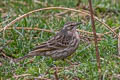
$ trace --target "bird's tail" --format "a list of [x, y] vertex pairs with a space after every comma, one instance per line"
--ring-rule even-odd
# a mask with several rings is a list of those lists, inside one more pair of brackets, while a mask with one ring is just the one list
[[[18, 62], [22, 61], [27, 58], [29, 58], [35, 56], [42, 56], [46, 53], [41, 52], [40, 54], [39, 50], [40, 52], [39, 48], [38, 50], [35, 50], [30, 52], [26, 55], [25, 56], [14, 60], [14, 62]], [[43, 50], [41, 50], [41, 51], [42, 51]]]

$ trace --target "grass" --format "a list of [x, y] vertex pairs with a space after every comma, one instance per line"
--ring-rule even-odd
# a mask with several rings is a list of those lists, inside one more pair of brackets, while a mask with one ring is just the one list
[[[86, 48], [87, 42], [83, 42], [85, 43], [81, 43], [75, 54], [69, 59], [67, 59], [73, 63], [80, 63], [77, 65], [72, 65], [68, 64], [68, 62], [60, 60], [55, 61], [48, 57], [38, 56], [33, 58], [34, 62], [29, 62], [29, 58], [24, 61], [17, 64], [12, 63], [6, 58], [2, 56], [0, 56], [0, 61], [2, 64], [2, 66], [0, 66], [0, 77], [2, 80], [7, 79], [13, 80], [17, 79], [13, 76], [16, 75], [29, 74], [32, 76], [19, 77], [20, 80], [28, 79], [32, 79], [40, 76], [44, 78], [51, 79], [55, 79], [54, 76], [55, 69], [49, 67], [51, 67], [56, 66], [60, 68], [58, 72], [58, 75], [59, 79], [64, 80], [65, 78], [68, 80], [76, 79], [85, 80], [98, 80], [98, 74], [96, 61], [96, 57], [95, 52], [94, 45], [91, 41], [90, 47]], [[41, 31], [29, 30], [23, 30], [25, 29], [18, 30], [14, 27], [30, 27], [34, 28], [36, 27], [44, 29], [50, 29], [54, 31], [61, 29], [62, 26], [68, 21], [74, 21], [78, 22], [82, 20], [85, 20], [86, 24], [82, 24], [77, 28], [82, 29], [88, 31], [92, 31], [91, 24], [89, 19], [84, 18], [78, 14], [73, 12], [64, 14], [63, 16], [59, 17], [54, 16], [54, 14], [60, 13], [64, 11], [58, 10], [51, 10], [47, 11], [44, 11], [36, 13], [21, 20], [12, 26], [14, 28], [5, 32], [5, 36], [3, 39], [3, 33], [0, 33], [0, 46], [4, 45], [7, 41], [11, 41], [4, 49], [5, 54], [10, 57], [14, 58], [18, 58], [23, 56], [26, 54], [33, 48], [37, 45], [47, 40], [52, 36], [56, 34]], [[61, 6], [73, 8], [76, 8], [77, 0], [73, 1], [74, 0], [66, 0], [62, 1], [54, 0], [41, 0], [38, 2], [36, 2], [33, 0], [15, 0], [17, 1], [9, 0], [2, 0], [0, 4], [1, 13], [0, 14], [0, 22], [7, 21], [5, 20], [11, 19], [6, 23], [2, 24], [2, 26], [0, 24], [0, 28], [5, 25], [14, 19], [18, 16], [28, 12], [32, 10], [49, 6]], [[117, 38], [114, 38], [111, 33], [110, 35], [105, 35], [103, 40], [99, 42], [98, 47], [99, 45], [99, 50], [101, 58], [101, 62], [102, 78], [104, 80], [114, 80], [119, 79], [115, 76], [119, 74], [120, 74], [120, 59], [114, 56], [118, 54], [117, 47]], [[113, 28], [118, 27], [120, 23], [119, 21], [120, 19], [119, 9], [120, 7], [119, 3], [114, 4], [114, 3], [108, 0], [104, 1], [104, 0], [99, 1], [93, 0], [93, 7], [95, 10], [96, 16], [97, 16], [104, 19], [106, 23], [107, 24]], [[104, 26], [97, 22], [95, 23], [97, 32], [102, 33], [109, 31]], [[85, 4], [85, 6], [88, 6], [88, 2], [87, 0], [83, 0], [83, 4]], [[109, 8], [112, 11], [108, 12]], [[114, 13], [115, 10], [118, 13]]]

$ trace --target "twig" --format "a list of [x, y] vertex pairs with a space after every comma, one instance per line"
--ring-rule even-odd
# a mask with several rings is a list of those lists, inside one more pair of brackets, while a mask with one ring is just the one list
[[34, 62], [34, 58], [30, 59], [29, 61], [24, 63], [24, 65], [27, 64]]
[[[115, 31], [117, 30], [120, 29], [120, 26], [118, 27], [117, 27], [114, 29], [112, 30]], [[103, 34], [108, 34], [112, 32], [107, 32]]]
[[6, 55], [4, 51], [3, 50], [11, 41], [12, 43], [11, 39], [10, 41], [7, 41], [7, 43], [3, 45], [0, 49], [0, 53], [5, 57], [11, 60], [12, 58]]
[[120, 59], [120, 55], [113, 55], [113, 57]]
[[47, 2], [43, 2], [39, 0], [34, 0], [34, 2], [41, 5], [45, 7], [52, 6], [53, 6], [53, 5], [49, 3], [49, 5]]
[[114, 78], [117, 80], [120, 80], [120, 74], [114, 74]]
[[[80, 13], [85, 14], [89, 16], [92, 16], [90, 14], [84, 11], [74, 9], [70, 8], [58, 7], [49, 7], [45, 8], [42, 8], [35, 10], [29, 12], [18, 17], [5, 26], [4, 28], [0, 30], [0, 32], [3, 31], [5, 31], [3, 33], [3, 37], [5, 33], [6, 28], [7, 28], [12, 25], [14, 24], [18, 21], [27, 16], [35, 12], [37, 12], [45, 10], [57, 9], [66, 10], [72, 11]], [[116, 35], [117, 35], [109, 26], [100, 20], [96, 17], [94, 15], [94, 18], [105, 26]]]
[[0, 25], [1, 25], [11, 20], [11, 18], [8, 19], [0, 23]]
[[31, 76], [31, 74], [27, 74], [17, 75], [14, 74], [13, 78], [17, 79], [21, 77], [30, 76]]
[[[30, 30], [35, 30], [48, 32], [52, 33], [53, 31], [45, 29], [36, 28], [26, 27], [18, 27], [14, 28], [20, 30], [18, 29]], [[93, 35], [93, 32], [89, 32], [84, 30], [77, 29], [78, 32], [84, 33], [88, 34]], [[105, 35], [101, 33], [97, 33], [97, 36], [103, 36]], [[7, 28], [6, 30], [10, 30], [13, 29], [13, 28], [9, 27], [11, 28]], [[0, 27], [0, 29], [1, 29], [1, 28]]]
[[[108, 25], [101, 21], [98, 17], [94, 16], [93, 16], [96, 20], [102, 24], [108, 29], [112, 32], [115, 33], [113, 34], [117, 36], [117, 33]], [[82, 10], [87, 13], [88, 16], [90, 16], [89, 12], [85, 10]]]
[[55, 16], [61, 16], [69, 12], [69, 10], [66, 10], [66, 11], [59, 13], [55, 14]]
[[[52, 31], [50, 30], [37, 28], [25, 27], [16, 27], [15, 29], [21, 30], [22, 29], [26, 30], [30, 30], [43, 31], [52, 33]], [[5, 30], [10, 30], [14, 28], [12, 28], [8, 28]]]
[[4, 51], [1, 51], [1, 53], [2, 55], [10, 60], [12, 60], [12, 58], [6, 55]]
[[42, 77], [35, 77], [34, 80], [53, 80], [51, 79], [50, 79]]
[[55, 73], [54, 71], [55, 79], [58, 80], [59, 80], [57, 73], [58, 75], [58, 70], [59, 69], [55, 68]]
[[0, 61], [0, 66], [1, 68], [2, 64]]
[[7, 43], [3, 45], [0, 49], [0, 53], [11, 41], [12, 40], [8, 41], [7, 42]]
[[118, 55], [120, 55], [120, 33], [119, 31], [118, 40]]
[[91, 0], [88, 0], [89, 2], [90, 11], [91, 15], [92, 26], [93, 30], [94, 38], [95, 45], [96, 53], [97, 64], [99, 75], [99, 80], [101, 80], [101, 70], [100, 61], [100, 57], [98, 47], [97, 37], [96, 32], [95, 23], [94, 25], [95, 21], [94, 23], [93, 13], [92, 4]]
[[103, 22], [101, 21], [96, 17], [96, 20], [103, 24], [105, 27], [106, 25], [106, 29], [107, 28], [112, 32], [113, 32], [116, 37], [118, 36], [116, 32], [111, 28], [109, 27], [111, 26], [109, 26]]
[[[77, 29], [78, 32], [86, 33], [87, 34], [93, 35], [93, 32], [89, 32], [84, 30]], [[105, 35], [101, 33], [97, 33], [96, 32], [97, 36], [102, 37], [100, 36], [104, 36]]]

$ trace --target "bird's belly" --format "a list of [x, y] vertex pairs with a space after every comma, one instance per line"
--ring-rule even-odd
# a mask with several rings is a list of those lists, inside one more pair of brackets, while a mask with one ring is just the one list
[[55, 50], [57, 51], [51, 52], [50, 58], [51, 57], [54, 59], [64, 59], [71, 55], [75, 52], [78, 47], [79, 43], [77, 43], [75, 47], [70, 47], [65, 49], [59, 50]]

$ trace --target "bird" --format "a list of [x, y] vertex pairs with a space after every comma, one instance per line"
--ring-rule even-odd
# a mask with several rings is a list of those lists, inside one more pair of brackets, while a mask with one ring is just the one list
[[77, 26], [82, 23], [80, 22], [75, 22], [69, 21], [71, 22], [66, 22], [68, 23], [64, 24], [63, 28], [58, 31], [55, 36], [51, 37], [48, 41], [42, 43], [34, 48], [29, 52], [28, 53], [28, 54], [22, 57], [15, 59], [15, 62], [18, 62], [27, 58], [35, 56], [48, 56], [56, 60], [59, 59], [66, 59], [66, 58], [74, 53], [78, 47], [80, 42], [80, 38], [79, 34], [76, 29], [77, 29]]

